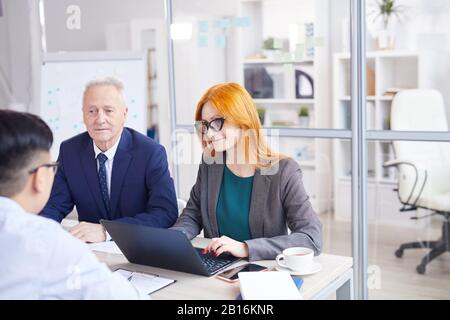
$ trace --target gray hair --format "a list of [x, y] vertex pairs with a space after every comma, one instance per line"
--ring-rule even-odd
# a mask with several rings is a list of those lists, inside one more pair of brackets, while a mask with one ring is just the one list
[[118, 79], [110, 76], [107, 77], [94, 79], [88, 82], [85, 86], [85, 88], [83, 94], [83, 101], [86, 94], [86, 93], [90, 88], [98, 86], [112, 86], [116, 89], [120, 96], [122, 100], [124, 105], [125, 105], [125, 100], [123, 92], [124, 90], [124, 86], [122, 82]]

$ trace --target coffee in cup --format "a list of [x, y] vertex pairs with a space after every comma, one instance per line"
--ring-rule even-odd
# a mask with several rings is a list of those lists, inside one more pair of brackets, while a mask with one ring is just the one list
[[293, 271], [300, 272], [307, 272], [310, 270], [314, 257], [314, 253], [312, 249], [304, 247], [294, 247], [283, 250], [282, 254], [279, 254], [276, 258], [276, 263], [282, 267], [287, 268]]

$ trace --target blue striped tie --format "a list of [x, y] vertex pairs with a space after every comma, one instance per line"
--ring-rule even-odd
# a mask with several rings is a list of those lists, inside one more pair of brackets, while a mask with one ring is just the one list
[[106, 155], [102, 153], [100, 153], [97, 157], [97, 158], [99, 162], [99, 173], [98, 171], [99, 177], [100, 187], [102, 198], [108, 215], [109, 217], [110, 209], [110, 201], [108, 193], [107, 180], [107, 175], [106, 170], [105, 163], [108, 159]]

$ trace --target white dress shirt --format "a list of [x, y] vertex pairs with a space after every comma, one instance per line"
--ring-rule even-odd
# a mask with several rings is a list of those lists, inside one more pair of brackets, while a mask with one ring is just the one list
[[105, 264], [99, 262], [95, 256], [85, 244], [62, 229], [60, 225], [51, 220], [25, 212], [19, 204], [8, 198], [0, 197], [0, 299], [130, 299], [149, 298], [145, 295], [141, 295], [122, 275], [112, 273]]

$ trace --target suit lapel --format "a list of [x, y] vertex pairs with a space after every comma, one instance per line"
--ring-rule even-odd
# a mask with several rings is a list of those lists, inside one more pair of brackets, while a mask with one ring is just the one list
[[108, 218], [107, 216], [106, 209], [101, 196], [99, 179], [98, 176], [97, 160], [95, 159], [95, 155], [93, 147], [93, 141], [89, 138], [84, 151], [81, 156], [81, 162], [84, 173], [88, 184], [94, 199], [101, 214], [100, 215], [104, 218]]
[[260, 238], [264, 237], [264, 214], [267, 210], [266, 206], [266, 202], [270, 188], [271, 181], [270, 176], [266, 175], [261, 175], [261, 171], [258, 169], [256, 169], [254, 177], [251, 199], [251, 203], [249, 213], [249, 222], [251, 234], [252, 238]]
[[130, 134], [126, 128], [124, 128], [113, 162], [112, 174], [111, 181], [111, 193], [110, 197], [111, 207], [111, 217], [114, 218], [118, 215], [117, 208], [124, 179], [125, 177], [132, 159], [132, 156], [130, 151], [131, 147], [131, 139]]

